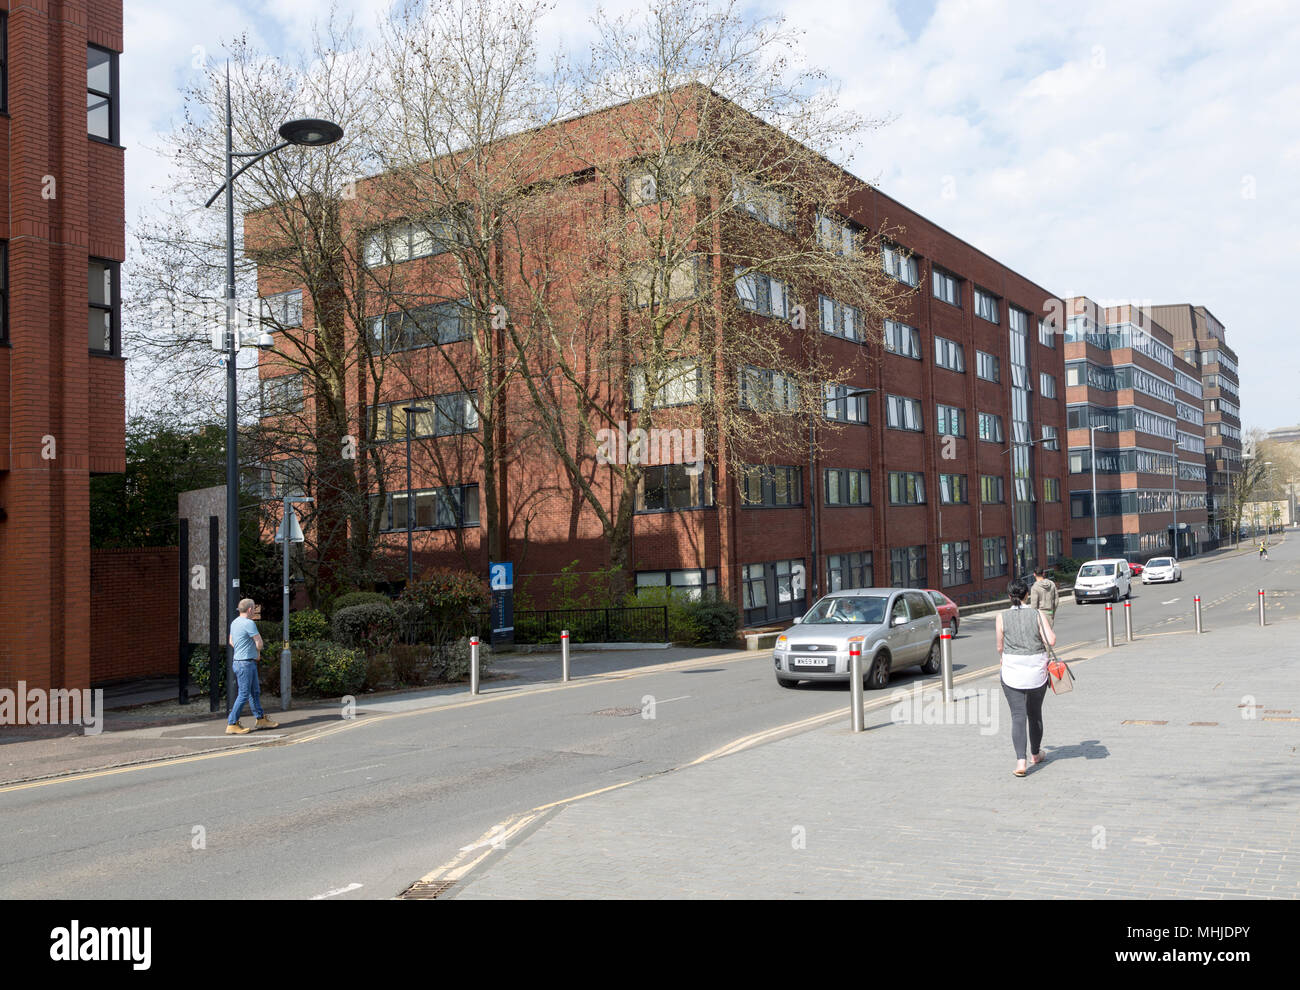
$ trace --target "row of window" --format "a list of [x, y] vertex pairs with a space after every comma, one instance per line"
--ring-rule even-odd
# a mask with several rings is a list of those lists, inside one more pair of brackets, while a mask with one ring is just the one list
[[1067, 322], [1065, 342], [1082, 342], [1103, 350], [1134, 349], [1172, 370], [1174, 353], [1172, 349], [1131, 323], [1114, 324], [1101, 328], [1085, 316], [1071, 316]]
[[1066, 364], [1066, 385], [1075, 386], [1084, 384], [1102, 391], [1113, 391], [1133, 389], [1171, 404], [1175, 402], [1175, 390], [1172, 384], [1134, 365], [1102, 366], [1091, 362], [1082, 361]]
[[1172, 439], [1177, 435], [1176, 420], [1136, 407], [1099, 407], [1083, 405], [1075, 405], [1067, 408], [1067, 429], [1087, 429], [1093, 426], [1112, 432], [1133, 430]]
[[[1135, 490], [1097, 493], [1097, 516], [1172, 512], [1173, 494], [1170, 489], [1154, 490]], [[1071, 517], [1076, 518], [1088, 518], [1092, 516], [1092, 492], [1071, 492]], [[1178, 492], [1179, 511], [1202, 509], [1206, 507], [1206, 495], [1202, 492]]]

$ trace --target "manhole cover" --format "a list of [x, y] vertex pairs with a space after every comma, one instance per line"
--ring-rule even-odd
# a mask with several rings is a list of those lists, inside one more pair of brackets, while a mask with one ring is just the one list
[[617, 707], [598, 710], [591, 714], [598, 716], [604, 716], [627, 717], [641, 714], [642, 709], [638, 707]]

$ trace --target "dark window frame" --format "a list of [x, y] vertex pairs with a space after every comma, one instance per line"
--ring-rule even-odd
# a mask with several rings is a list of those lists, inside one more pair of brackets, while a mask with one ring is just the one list
[[[888, 481], [888, 504], [898, 506], [923, 505], [928, 504], [925, 489], [925, 476], [924, 472], [890, 471]], [[895, 497], [896, 491], [900, 494], [900, 498]]]
[[[416, 498], [416, 516], [412, 531], [429, 531], [455, 529], [472, 529], [481, 527], [481, 515], [478, 502], [478, 482], [468, 484], [415, 489], [410, 494]], [[405, 489], [386, 492], [381, 503], [376, 505], [381, 495], [369, 495], [372, 511], [381, 511], [379, 533], [403, 533], [407, 531], [406, 524], [399, 526], [394, 524], [395, 512], [394, 499], [409, 497]], [[447, 493], [458, 492], [455, 502], [455, 521], [450, 524], [438, 524], [439, 498], [451, 498]], [[419, 526], [420, 497], [433, 496], [433, 524]], [[467, 521], [466, 505], [474, 505], [474, 521]], [[467, 494], [472, 488], [473, 492], [472, 503]]]
[[[367, 322], [371, 343], [377, 344], [382, 354], [391, 354], [431, 347], [443, 347], [469, 340], [473, 336], [465, 315], [470, 309], [468, 297], [441, 301], [370, 317]], [[442, 340], [443, 318], [449, 319], [456, 316], [458, 336]], [[427, 315], [435, 318], [436, 340], [428, 335], [428, 326], [420, 321]]]
[[120, 102], [118, 96], [120, 92], [118, 53], [99, 45], [87, 43], [87, 71], [89, 75], [89, 50], [94, 49], [109, 55], [110, 92], [106, 93], [100, 90], [91, 89], [87, 79], [86, 94], [100, 97], [108, 102], [109, 116], [109, 136], [105, 137], [89, 132], [89, 106], [87, 107], [88, 117], [88, 138], [101, 143], [117, 146], [120, 142], [120, 122], [119, 118]]
[[[801, 467], [785, 465], [741, 465], [736, 481], [740, 496], [740, 507], [747, 509], [772, 508], [784, 509], [802, 507], [805, 501]], [[776, 473], [785, 472], [785, 489], [787, 493], [794, 492], [789, 502], [776, 502]], [[749, 498], [752, 481], [756, 481], [758, 488], [758, 499], [753, 501]]]
[[[823, 504], [827, 507], [862, 507], [871, 505], [871, 473], [869, 469], [849, 468], [825, 468], [823, 472]], [[858, 475], [860, 501], [847, 501], [847, 493], [851, 490], [850, 475]], [[831, 497], [832, 485], [831, 481], [832, 475], [839, 475], [835, 488], [846, 497], [833, 501]]]
[[106, 305], [89, 302], [89, 287], [88, 291], [88, 311], [107, 312], [110, 318], [110, 346], [107, 350], [89, 347], [89, 325], [88, 329], [88, 349], [91, 354], [101, 356], [121, 356], [121, 342], [120, 311], [121, 303], [120, 280], [120, 263], [105, 258], [88, 257], [88, 288], [89, 286], [89, 265], [103, 265], [111, 275], [111, 303]]
[[[475, 392], [458, 391], [383, 403], [373, 404], [367, 408], [367, 429], [374, 418], [375, 425], [371, 440], [375, 443], [405, 443], [406, 416], [405, 407], [420, 406], [431, 410], [424, 414], [415, 414], [411, 440], [418, 440], [457, 436], [478, 432], [480, 425]], [[475, 425], [469, 426], [444, 410], [452, 402], [458, 402], [461, 414], [472, 413]], [[434, 432], [420, 432], [420, 417], [429, 417]], [[462, 428], [442, 429], [445, 421]], [[400, 420], [400, 433], [394, 425], [395, 420]], [[440, 404], [439, 400], [451, 400]], [[376, 420], [371, 413], [378, 414]]]
[[[640, 515], [702, 510], [716, 507], [716, 485], [713, 466], [706, 465], [697, 473], [690, 473], [686, 464], [646, 465], [634, 493], [634, 513]], [[673, 472], [680, 472], [690, 490], [690, 504], [680, 505], [672, 504], [672, 493], [681, 489], [673, 485]], [[661, 506], [647, 508], [650, 490], [663, 492]], [[660, 473], [660, 480], [651, 488], [651, 472]]]

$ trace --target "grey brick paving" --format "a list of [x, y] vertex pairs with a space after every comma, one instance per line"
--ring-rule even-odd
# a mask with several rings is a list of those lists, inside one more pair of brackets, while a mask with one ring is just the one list
[[[1289, 621], [1212, 636], [1153, 636], [1076, 665], [1077, 691], [1070, 697], [1047, 697], [1045, 749], [1049, 762], [1023, 780], [1014, 777], [1006, 710], [995, 680], [967, 686], [997, 691], [998, 732], [989, 736], [976, 726], [886, 723], [890, 709], [868, 713], [869, 731], [855, 736], [839, 723], [568, 805], [501, 857], [465, 880], [455, 896], [470, 898], [571, 897], [733, 897], [1180, 898], [1300, 898], [1300, 723], [1244, 718], [1239, 705], [1254, 700], [1265, 708], [1300, 710], [1300, 664], [1293, 644], [1300, 627]], [[1123, 725], [1124, 720], [1166, 720], [1168, 725]], [[1189, 726], [1192, 721], [1218, 721], [1218, 726]]]

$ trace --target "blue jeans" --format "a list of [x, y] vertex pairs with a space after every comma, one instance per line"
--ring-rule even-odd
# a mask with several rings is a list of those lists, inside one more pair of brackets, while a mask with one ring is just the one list
[[256, 718], [264, 718], [265, 714], [260, 702], [260, 683], [258, 673], [258, 663], [254, 660], [234, 660], [233, 667], [238, 686], [237, 697], [228, 717], [228, 724], [232, 725], [237, 723], [245, 703], [249, 703]]

